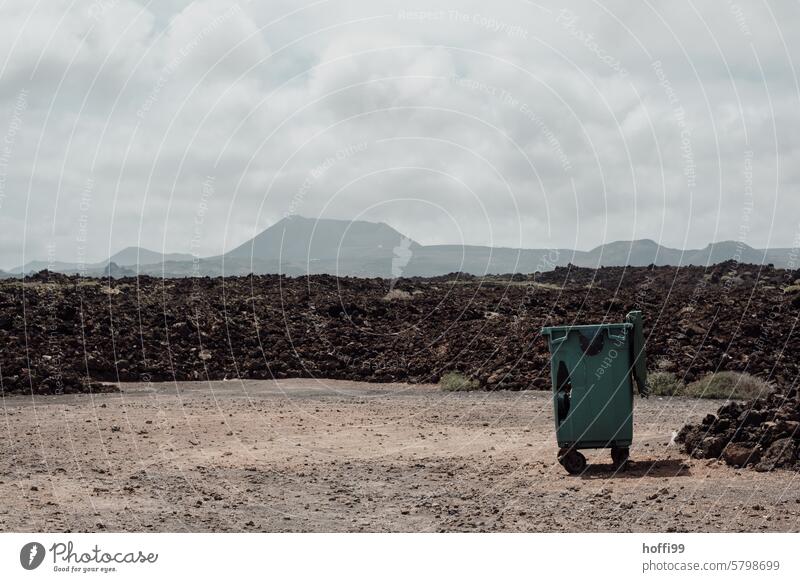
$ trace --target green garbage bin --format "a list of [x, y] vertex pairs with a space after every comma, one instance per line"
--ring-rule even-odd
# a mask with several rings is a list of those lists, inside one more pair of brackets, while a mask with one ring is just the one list
[[548, 339], [551, 356], [551, 374], [556, 435], [559, 448], [558, 460], [571, 474], [582, 473], [586, 466], [586, 460], [578, 449], [610, 448], [614, 465], [621, 468], [627, 461], [633, 434], [633, 392], [635, 383], [640, 395], [647, 396], [645, 354], [641, 312], [635, 311], [628, 314], [624, 323], [546, 327], [541, 332]]

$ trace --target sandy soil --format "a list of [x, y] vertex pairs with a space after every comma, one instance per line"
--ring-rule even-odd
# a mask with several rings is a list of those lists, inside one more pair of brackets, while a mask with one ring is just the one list
[[0, 415], [4, 431], [0, 443], [0, 531], [763, 531], [800, 531], [800, 484], [796, 473], [737, 470], [713, 461], [689, 460], [669, 443], [673, 430], [719, 407], [716, 401], [637, 399], [635, 445], [629, 470], [614, 473], [608, 451], [587, 452], [591, 466], [583, 476], [570, 476], [557, 464], [549, 395], [541, 392], [444, 393], [431, 386], [373, 385], [333, 381], [287, 380], [232, 382], [122, 385], [122, 393], [112, 394], [4, 398]]

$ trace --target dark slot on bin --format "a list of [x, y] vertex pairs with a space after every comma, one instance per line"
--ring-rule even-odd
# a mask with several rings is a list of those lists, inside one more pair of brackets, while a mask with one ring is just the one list
[[588, 356], [594, 356], [598, 354], [603, 350], [604, 344], [604, 332], [601, 330], [596, 333], [593, 337], [588, 337], [582, 333], [579, 334], [579, 340], [581, 348], [584, 354]]
[[558, 419], [559, 423], [563, 422], [569, 412], [572, 386], [569, 372], [564, 361], [559, 363], [557, 375], [557, 384], [558, 388], [556, 393], [557, 403]]

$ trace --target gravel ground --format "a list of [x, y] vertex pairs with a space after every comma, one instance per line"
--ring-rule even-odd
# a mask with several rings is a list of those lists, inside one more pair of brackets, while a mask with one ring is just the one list
[[570, 476], [557, 464], [549, 395], [541, 392], [444, 393], [432, 386], [309, 380], [253, 381], [242, 382], [123, 384], [119, 393], [29, 397], [13, 396], [3, 398], [0, 479], [0, 531], [501, 531], [800, 531], [800, 485], [795, 472], [758, 473], [729, 467], [715, 461], [689, 459], [669, 442], [674, 430], [717, 409], [720, 401], [637, 399], [633, 463], [626, 472], [613, 472], [608, 451], [588, 451], [590, 466], [583, 476]]

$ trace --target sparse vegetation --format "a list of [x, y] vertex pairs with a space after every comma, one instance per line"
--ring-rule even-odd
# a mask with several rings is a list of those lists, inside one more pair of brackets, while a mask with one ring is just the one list
[[748, 373], [727, 372], [712, 373], [687, 385], [674, 374], [669, 372], [653, 372], [648, 374], [648, 382], [652, 396], [678, 396], [694, 398], [743, 400], [766, 396], [774, 391], [772, 385]]
[[412, 299], [412, 295], [408, 292], [400, 289], [392, 289], [384, 296], [383, 300], [389, 302], [393, 301], [398, 300], [406, 301]]
[[648, 384], [650, 388], [650, 393], [655, 396], [675, 396], [680, 394], [684, 388], [684, 384], [674, 373], [668, 372], [655, 372], [648, 374]]
[[458, 372], [451, 372], [443, 375], [439, 383], [440, 388], [444, 391], [472, 391], [479, 390], [480, 386], [479, 382], [464, 375]]
[[750, 374], [729, 371], [709, 374], [701, 379], [686, 385], [681, 395], [696, 398], [711, 398], [741, 400], [764, 397], [774, 392], [774, 388], [766, 382]]
[[509, 288], [518, 287], [533, 288], [547, 290], [561, 290], [565, 287], [561, 284], [539, 282], [527, 279], [525, 280], [517, 280], [504, 276], [496, 276], [486, 275], [481, 277], [467, 276], [457, 279], [452, 279], [446, 282], [451, 285], [476, 285], [486, 288]]
[[556, 290], [562, 290], [563, 286], [558, 284], [550, 283], [544, 283], [535, 282], [527, 285], [529, 286], [541, 289]]

